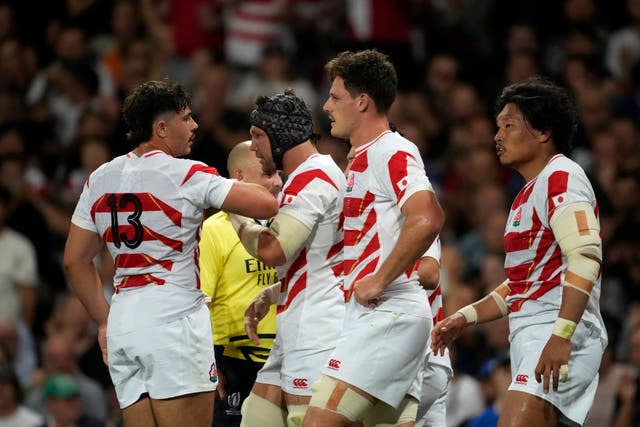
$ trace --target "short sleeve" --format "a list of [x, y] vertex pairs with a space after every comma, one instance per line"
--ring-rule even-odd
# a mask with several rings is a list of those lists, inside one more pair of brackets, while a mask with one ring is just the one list
[[558, 170], [550, 174], [546, 183], [547, 189], [546, 194], [548, 195], [544, 201], [545, 205], [545, 217], [548, 225], [552, 217], [557, 213], [561, 211], [567, 206], [574, 203], [581, 202], [593, 203], [593, 198], [588, 180], [584, 174], [573, 173], [563, 170]]
[[416, 148], [415, 152], [400, 149], [393, 152], [384, 152], [383, 156], [374, 162], [375, 172], [374, 176], [378, 179], [379, 183], [383, 189], [384, 193], [393, 198], [397, 205], [401, 208], [410, 197], [417, 192], [425, 190], [430, 191], [434, 191], [427, 176], [422, 162]]
[[311, 230], [322, 217], [332, 208], [332, 204], [337, 203], [338, 191], [338, 187], [328, 175], [319, 169], [313, 169], [295, 176], [289, 184], [284, 189], [280, 197], [280, 211], [295, 218], [303, 223]]
[[200, 162], [192, 162], [183, 179], [180, 185], [181, 191], [192, 203], [200, 208], [205, 209], [211, 207], [220, 209], [232, 187], [234, 181], [220, 176], [216, 168], [212, 167]]
[[73, 214], [71, 220], [73, 224], [79, 227], [93, 232], [98, 233], [96, 225], [92, 217], [91, 212], [92, 205], [91, 200], [91, 191], [89, 185], [89, 181], [87, 181], [84, 186]]

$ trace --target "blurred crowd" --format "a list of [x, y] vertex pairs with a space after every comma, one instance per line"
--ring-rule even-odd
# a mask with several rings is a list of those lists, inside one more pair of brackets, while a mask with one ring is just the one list
[[[581, 123], [572, 157], [588, 172], [598, 198], [604, 253], [601, 307], [609, 329], [610, 344], [601, 365], [599, 390], [587, 426], [610, 426], [625, 404], [640, 407], [640, 386], [636, 372], [640, 367], [640, 11], [640, 0], [153, 0], [52, 0], [44, 2], [0, 1], [0, 303], [0, 425], [8, 404], [31, 409], [39, 416], [86, 420], [87, 425], [119, 425], [117, 403], [96, 340], [96, 329], [82, 306], [70, 292], [60, 262], [73, 208], [87, 176], [101, 164], [130, 150], [118, 111], [125, 96], [141, 82], [168, 77], [184, 84], [192, 94], [192, 107], [199, 126], [191, 157], [214, 166], [224, 175], [227, 154], [236, 143], [248, 139], [248, 116], [257, 95], [273, 95], [291, 86], [313, 111], [321, 152], [332, 154], [340, 166], [345, 164], [348, 143], [331, 138], [323, 108], [329, 86], [322, 65], [341, 50], [374, 47], [390, 55], [398, 70], [400, 93], [389, 113], [394, 126], [418, 146], [447, 217], [443, 234], [442, 283], [446, 315], [479, 298], [504, 280], [502, 237], [509, 205], [523, 182], [515, 172], [500, 167], [495, 156], [493, 102], [503, 86], [542, 74], [569, 88], [578, 101]], [[494, 376], [509, 345], [506, 319], [470, 330], [451, 350], [456, 374], [448, 396], [449, 426], [461, 426], [500, 397], [505, 380]], [[112, 262], [106, 253], [97, 259], [107, 298], [111, 293]]]

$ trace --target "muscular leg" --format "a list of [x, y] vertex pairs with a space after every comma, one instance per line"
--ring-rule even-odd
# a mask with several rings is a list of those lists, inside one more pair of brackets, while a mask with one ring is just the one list
[[362, 390], [345, 382], [330, 377], [322, 376], [312, 387], [313, 395], [302, 426], [305, 427], [350, 427], [354, 423], [347, 417], [339, 412], [351, 413], [350, 417], [356, 420], [369, 408], [374, 404], [375, 398]]
[[556, 427], [560, 426], [560, 411], [549, 402], [535, 395], [517, 391], [508, 391], [505, 406], [499, 420], [498, 427], [526, 427], [530, 426], [545, 427]]
[[255, 382], [250, 394], [244, 402], [241, 410], [242, 414], [241, 427], [253, 427], [257, 426], [272, 427], [286, 427], [286, 419], [287, 415], [284, 394], [279, 386], [268, 384], [259, 383]]
[[287, 422], [287, 427], [300, 427], [305, 416], [311, 396], [306, 396], [294, 395], [289, 393], [285, 393], [285, 401], [288, 409]]
[[126, 427], [153, 427], [157, 426], [154, 416], [149, 397], [147, 396], [141, 398], [135, 403], [127, 407], [122, 410], [123, 416], [123, 422]]
[[196, 393], [168, 399], [150, 399], [151, 405], [156, 421], [157, 427], [211, 427], [213, 419], [214, 391], [208, 392]]

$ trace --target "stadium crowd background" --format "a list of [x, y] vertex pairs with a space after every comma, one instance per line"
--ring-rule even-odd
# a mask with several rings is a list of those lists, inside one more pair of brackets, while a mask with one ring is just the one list
[[[601, 307], [609, 328], [610, 344], [602, 363], [598, 394], [587, 426], [612, 426], [619, 406], [625, 401], [640, 402], [640, 388], [635, 372], [640, 366], [640, 18], [640, 0], [394, 0], [53, 0], [44, 2], [0, 1], [0, 298], [0, 359], [14, 368], [28, 405], [43, 412], [48, 394], [42, 388], [47, 375], [61, 371], [77, 377], [84, 411], [109, 425], [119, 425], [117, 405], [95, 338], [95, 329], [80, 303], [71, 295], [60, 263], [71, 213], [86, 178], [98, 165], [129, 150], [119, 115], [120, 104], [132, 88], [149, 79], [173, 78], [191, 90], [195, 117], [199, 127], [191, 158], [202, 160], [225, 174], [226, 153], [237, 143], [248, 138], [248, 115], [257, 94], [272, 95], [292, 86], [311, 108], [321, 137], [318, 148], [344, 165], [348, 145], [331, 137], [322, 108], [329, 86], [322, 69], [325, 61], [341, 50], [374, 47], [389, 54], [398, 69], [400, 93], [390, 115], [396, 128], [418, 145], [447, 216], [443, 235], [443, 287], [446, 315], [486, 294], [504, 279], [502, 238], [508, 207], [523, 182], [515, 172], [499, 167], [494, 148], [493, 101], [503, 86], [540, 73], [571, 89], [579, 104], [581, 124], [572, 157], [587, 170], [598, 198], [604, 253]], [[449, 427], [458, 426], [486, 407], [499, 392], [488, 378], [508, 346], [507, 319], [474, 328], [451, 348], [456, 374], [449, 393]], [[99, 259], [106, 296], [112, 292], [110, 260], [107, 253]], [[20, 234], [18, 247], [1, 237], [8, 228]], [[31, 257], [38, 274], [29, 274]]]

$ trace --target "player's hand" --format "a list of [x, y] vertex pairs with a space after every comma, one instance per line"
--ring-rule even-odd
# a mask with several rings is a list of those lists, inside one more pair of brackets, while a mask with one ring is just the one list
[[568, 364], [571, 351], [571, 341], [552, 334], [547, 343], [543, 349], [536, 367], [535, 372], [536, 381], [543, 384], [543, 392], [548, 394], [550, 381], [552, 381], [553, 390], [557, 391], [559, 381], [568, 381], [570, 374], [568, 371]]
[[107, 337], [106, 339], [106, 337], [107, 325], [106, 324], [98, 326], [98, 340], [99, 344], [102, 354], [103, 361], [108, 367]]
[[353, 293], [358, 303], [369, 308], [375, 308], [379, 303], [379, 295], [384, 291], [385, 287], [383, 283], [374, 275], [370, 275], [357, 281], [353, 285], [354, 289]]
[[216, 394], [218, 395], [219, 399], [224, 400], [226, 397], [226, 386], [227, 382], [226, 377], [223, 372], [219, 369], [218, 368], [217, 373], [218, 379], [216, 387]]
[[467, 326], [467, 322], [464, 316], [460, 313], [456, 312], [436, 324], [433, 329], [431, 335], [432, 340], [431, 347], [432, 351], [434, 354], [443, 356], [446, 348], [450, 343], [459, 337]]
[[245, 311], [244, 316], [244, 324], [245, 330], [248, 336], [254, 344], [258, 345], [260, 341], [257, 331], [257, 327], [259, 323], [267, 314], [271, 306], [275, 301], [273, 297], [273, 293], [274, 289], [270, 287], [264, 290], [258, 294]]

